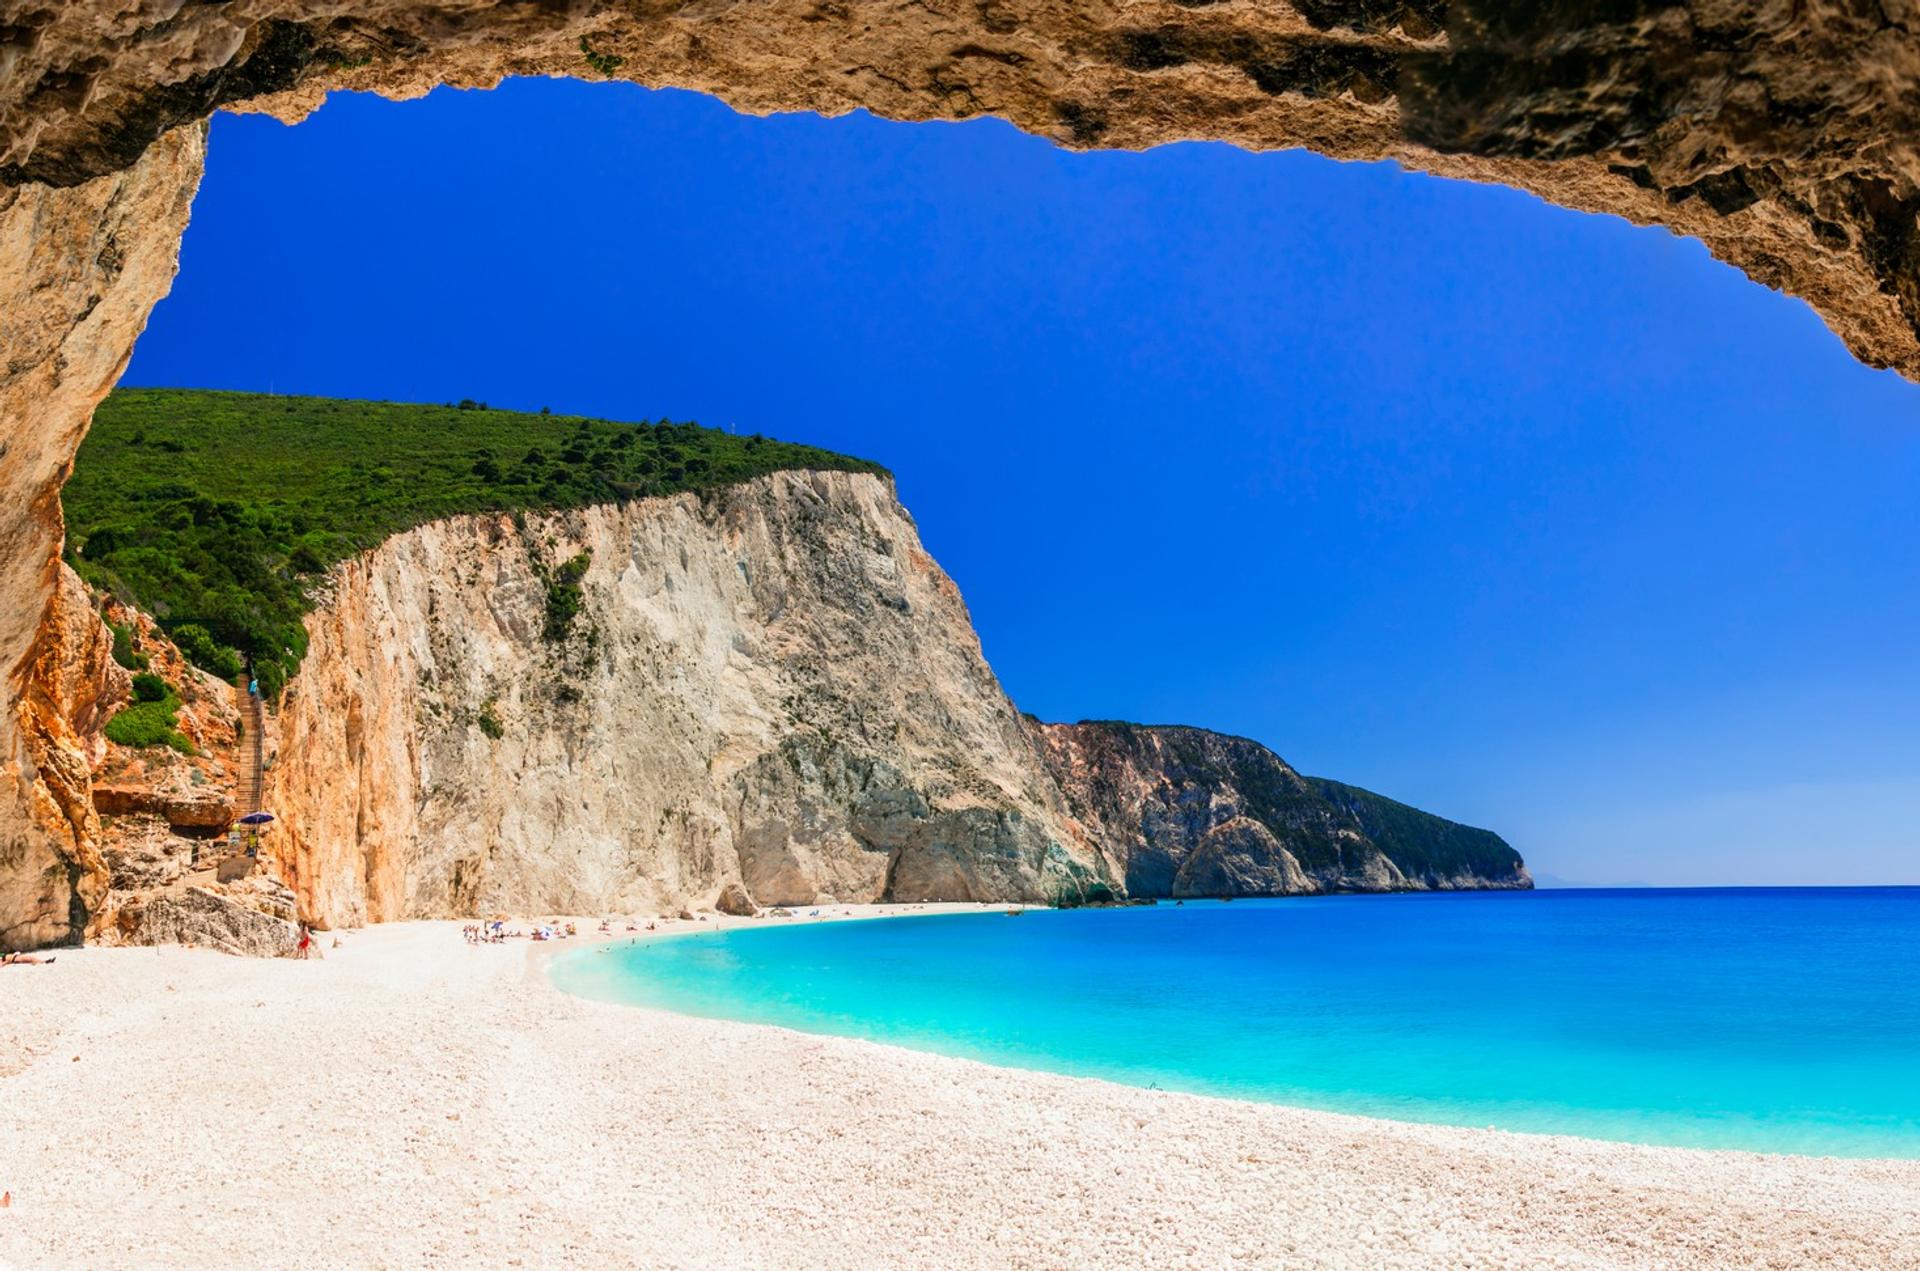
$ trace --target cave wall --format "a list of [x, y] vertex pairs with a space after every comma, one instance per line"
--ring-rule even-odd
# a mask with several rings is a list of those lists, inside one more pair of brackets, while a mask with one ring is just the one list
[[0, 703], [0, 951], [75, 940], [98, 918], [108, 879], [98, 848], [86, 757], [76, 727], [94, 699], [79, 671], [98, 661], [104, 629], [88, 608], [83, 591], [59, 558], [64, 536], [59, 491], [96, 405], [118, 378], [154, 303], [168, 290], [204, 152], [204, 128], [176, 129], [130, 166], [71, 188], [0, 187], [0, 676], [4, 676], [4, 701]]

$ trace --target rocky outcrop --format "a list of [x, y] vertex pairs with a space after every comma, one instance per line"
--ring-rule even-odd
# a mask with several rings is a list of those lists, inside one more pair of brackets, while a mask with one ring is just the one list
[[181, 835], [161, 817], [143, 811], [115, 816], [103, 829], [104, 856], [110, 872], [110, 888], [96, 937], [106, 943], [140, 945], [179, 943], [209, 946], [248, 956], [276, 956], [290, 950], [298, 912], [294, 894], [258, 859], [220, 842]]
[[[224, 885], [253, 873], [254, 860], [240, 855], [241, 844], [221, 840], [235, 818], [241, 724], [233, 687], [189, 664], [147, 614], [112, 598], [102, 600], [100, 616], [86, 608], [76, 625], [97, 645], [98, 676], [112, 686], [112, 699], [73, 717], [91, 762], [91, 805], [97, 816], [91, 835], [107, 871], [107, 887], [88, 895], [88, 936], [112, 943], [148, 944], [165, 942], [174, 927], [144, 928], [145, 918], [170, 911], [151, 907], [152, 900], [193, 885], [254, 904], [264, 879], [236, 892]], [[127, 701], [128, 672], [112, 662], [110, 621], [127, 636], [125, 656], [172, 687], [178, 702], [175, 728], [189, 742], [190, 754], [166, 744], [132, 748], [107, 738], [104, 726], [114, 708]], [[268, 905], [274, 917], [294, 918], [289, 892], [282, 912]], [[88, 603], [79, 582], [68, 575], [78, 606]]]
[[[119, 819], [115, 841], [102, 852], [109, 869], [111, 890], [128, 897], [148, 895], [164, 890], [181, 881], [195, 862], [193, 845], [181, 842], [163, 818], [139, 813]], [[117, 907], [124, 911], [131, 907], [124, 904]]]
[[[146, 615], [115, 600], [96, 602], [74, 574], [62, 566], [55, 606], [30, 671], [29, 720], [65, 729], [44, 750], [37, 778], [75, 843], [75, 855], [62, 867], [43, 871], [43, 909], [65, 914], [67, 923], [39, 943], [70, 942], [76, 932], [112, 943], [163, 943], [172, 927], [144, 930], [144, 917], [169, 912], [148, 902], [192, 884], [254, 905], [268, 881], [256, 880], [237, 892], [221, 885], [253, 872], [237, 846], [214, 842], [234, 819], [235, 744], [239, 737], [232, 688], [188, 664]], [[114, 637], [95, 604], [129, 637], [126, 655], [164, 679], [178, 695], [177, 730], [191, 743], [191, 754], [163, 745], [140, 748], [117, 745], [106, 736], [106, 722], [130, 700], [131, 674], [114, 659]], [[289, 892], [282, 905], [264, 910], [287, 920], [295, 916]]]
[[[60, 562], [63, 528], [58, 493], [95, 405], [118, 377], [152, 306], [171, 285], [178, 241], [202, 164], [203, 138], [199, 129], [182, 129], [150, 149], [133, 166], [73, 188], [0, 188], [0, 950], [76, 941], [99, 922], [109, 873], [100, 852], [89, 786], [94, 716], [114, 683], [100, 628], [82, 589]], [[18, 45], [0, 36], [0, 78]]]
[[160, 895], [145, 902], [138, 923], [142, 944], [179, 944], [213, 948], [233, 955], [264, 957], [288, 956], [295, 951], [298, 935], [289, 897], [276, 898], [285, 916], [271, 912], [272, 898], [255, 907], [215, 890], [199, 886], [187, 886], [173, 893]]
[[1414, 880], [1416, 886], [1437, 889], [1529, 888], [1534, 884], [1519, 854], [1494, 832], [1456, 823], [1360, 788], [1324, 778], [1308, 778], [1311, 784], [1373, 844], [1404, 877]]
[[1268, 749], [1252, 741], [1193, 728], [1085, 722], [1041, 726], [1049, 767], [1062, 786], [1068, 807], [1085, 831], [1120, 861], [1127, 892], [1134, 897], [1274, 896], [1328, 892], [1531, 887], [1520, 855], [1493, 833], [1462, 826], [1352, 787], [1303, 777]]
[[732, 916], [753, 917], [759, 912], [752, 898], [741, 884], [732, 881], [723, 886], [715, 902], [715, 908], [718, 912]]
[[95, 784], [92, 791], [94, 807], [101, 814], [116, 816], [145, 813], [160, 816], [173, 830], [223, 830], [234, 820], [234, 804], [227, 792], [216, 790], [160, 790], [149, 788]]
[[17, 755], [0, 778], [0, 948], [26, 948], [77, 941], [96, 927], [109, 887], [109, 869], [101, 853], [101, 826], [90, 796], [92, 764], [104, 748], [98, 733], [112, 707], [127, 696], [128, 677], [111, 660], [111, 640], [93, 612], [78, 578], [56, 562], [56, 590], [28, 659], [18, 673], [20, 700], [12, 719], [0, 721], [0, 737], [14, 741]]
[[[269, 839], [306, 915], [332, 925], [433, 914], [655, 910], [711, 901], [730, 884], [757, 905], [891, 899], [1044, 899], [1109, 876], [1098, 850], [1072, 833], [1031, 735], [986, 665], [956, 587], [927, 555], [888, 481], [868, 474], [785, 472], [706, 497], [686, 495], [535, 518], [463, 517], [405, 533], [334, 572], [330, 599], [307, 621], [312, 647], [281, 703], [267, 800], [280, 819]], [[564, 563], [586, 556], [579, 615], [562, 639], [550, 632], [547, 599]]]

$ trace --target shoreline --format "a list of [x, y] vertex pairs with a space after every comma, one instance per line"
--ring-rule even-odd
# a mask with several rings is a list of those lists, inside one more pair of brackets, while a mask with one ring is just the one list
[[[1017, 1073], [1035, 1073], [1138, 1090], [1179, 1094], [1196, 1098], [1374, 1123], [1452, 1129], [1533, 1139], [1756, 1158], [1813, 1161], [1909, 1163], [1920, 1169], [1920, 1155], [1812, 1153], [1759, 1148], [1654, 1142], [1553, 1130], [1524, 1129], [1367, 1112], [1174, 1086], [1144, 1085], [1118, 1078], [987, 1058], [787, 1024], [742, 1019], [722, 1014], [705, 1015], [647, 1004], [574, 993], [553, 981], [554, 962], [627, 943], [651, 942], [739, 929], [763, 929], [785, 925], [944, 916], [992, 916], [1013, 908], [1048, 913], [1050, 906], [1020, 903], [925, 902], [916, 904], [832, 906], [849, 912], [770, 920], [707, 915], [725, 920], [719, 924], [677, 923], [673, 929], [580, 938], [557, 949], [544, 942], [529, 948], [529, 971], [562, 995], [632, 1010], [648, 1011], [737, 1026], [766, 1028], [800, 1037], [833, 1038], [915, 1054], [941, 1057]], [[1256, 898], [1281, 901], [1301, 898]]]
[[[1263, 1108], [1286, 1108], [1287, 1112], [1344, 1117], [1365, 1123], [1380, 1121], [1394, 1125], [1420, 1125], [1533, 1139], [1560, 1140], [1664, 1150], [1671, 1152], [1702, 1152], [1711, 1156], [1749, 1156], [1763, 1160], [1806, 1160], [1810, 1162], [1905, 1162], [1920, 1166], [1920, 1156], [1890, 1156], [1886, 1154], [1833, 1154], [1829, 1152], [1775, 1152], [1763, 1149], [1627, 1139], [1618, 1139], [1542, 1129], [1513, 1129], [1499, 1125], [1468, 1125], [1464, 1122], [1359, 1112], [1235, 1094], [1170, 1087], [1138, 1085], [1132, 1081], [1071, 1071], [1062, 1067], [1033, 1067], [887, 1041], [877, 1041], [854, 1035], [728, 1016], [705, 1016], [649, 1004], [571, 993], [553, 982], [553, 965], [557, 960], [622, 943], [646, 943], [726, 931], [826, 922], [857, 922], [861, 920], [927, 918], [946, 916], [992, 916], [1010, 908], [1048, 912], [1045, 904], [981, 904], [966, 902], [922, 902], [892, 906], [877, 904], [834, 905], [835, 910], [859, 910], [848, 914], [823, 914], [818, 918], [806, 918], [796, 913], [792, 921], [710, 916], [727, 920], [714, 926], [680, 922], [672, 929], [595, 936], [591, 941], [583, 934], [571, 947], [555, 948], [542, 944], [528, 949], [528, 974], [537, 973], [559, 994], [632, 1010], [644, 1010], [747, 1027], [764, 1027], [803, 1037], [828, 1037], [917, 1054], [925, 1054], [1018, 1073], [1037, 1073], [1122, 1087], [1131, 1091], [1159, 1091]], [[1264, 899], [1291, 900], [1297, 897], [1260, 897]]]
[[[467, 946], [452, 919], [321, 934], [322, 961], [251, 962], [179, 947], [65, 950], [56, 965], [0, 970], [0, 1191], [0, 1265], [413, 1263], [479, 1256], [531, 1265], [990, 1266], [1559, 1263], [1573, 1266], [1920, 1266], [1920, 1162], [1667, 1147], [1430, 1124], [1142, 1088], [851, 1039], [572, 997], [550, 981], [552, 957], [631, 940], [769, 922], [715, 916], [646, 933], [596, 932], [547, 944]], [[848, 921], [1005, 907], [836, 906], [812, 921]]]

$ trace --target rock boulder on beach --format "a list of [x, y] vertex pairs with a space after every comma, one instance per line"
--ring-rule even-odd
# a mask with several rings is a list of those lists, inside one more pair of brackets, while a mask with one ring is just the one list
[[758, 909], [751, 896], [741, 884], [731, 881], [722, 888], [714, 905], [721, 913], [733, 916], [751, 917], [757, 915]]

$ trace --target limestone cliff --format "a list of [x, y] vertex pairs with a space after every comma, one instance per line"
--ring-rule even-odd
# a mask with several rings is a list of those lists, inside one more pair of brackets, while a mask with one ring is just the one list
[[[534, 518], [462, 517], [413, 530], [333, 572], [329, 598], [307, 621], [313, 646], [282, 701], [267, 779], [277, 861], [307, 917], [332, 925], [451, 913], [627, 910], [709, 902], [736, 883], [761, 905], [878, 900], [1051, 900], [1092, 895], [1250, 895], [1528, 884], [1518, 856], [1495, 837], [1400, 807], [1393, 835], [1253, 743], [1192, 729], [1036, 724], [1018, 715], [987, 666], [956, 587], [928, 556], [886, 479], [866, 474], [786, 471], [705, 498], [685, 495]], [[1456, 832], [1470, 850], [1422, 855], [1425, 843]]]
[[1048, 760], [1075, 819], [1121, 862], [1127, 891], [1137, 897], [1247, 896], [1359, 891], [1531, 887], [1521, 857], [1496, 835], [1444, 820], [1358, 789], [1302, 776], [1264, 746], [1252, 741], [1193, 728], [1085, 722], [1042, 726]]
[[[956, 587], [926, 553], [886, 480], [862, 473], [777, 473], [708, 497], [685, 495], [536, 518], [462, 517], [408, 532], [334, 572], [330, 599], [308, 621], [312, 649], [282, 701], [268, 780], [280, 866], [307, 914], [330, 925], [443, 913], [632, 909], [709, 898], [737, 879], [763, 904], [890, 899], [1050, 899], [1063, 891], [1116, 880], [1094, 846], [1073, 833], [1031, 734], [987, 667]], [[583, 561], [576, 616], [557, 632], [555, 591], [569, 586], [568, 562]]]

